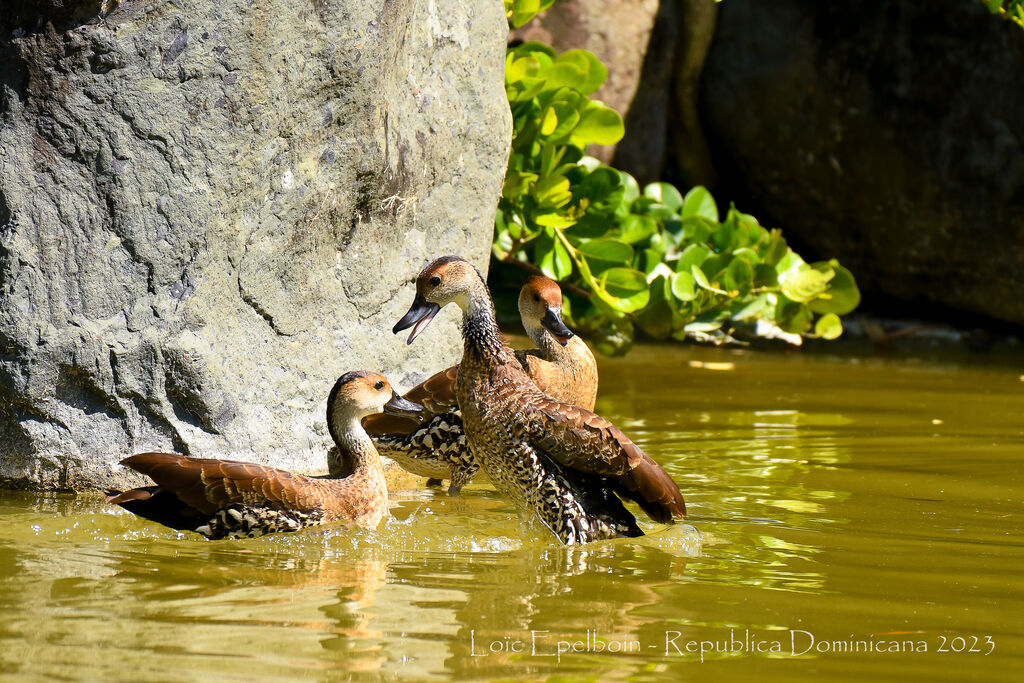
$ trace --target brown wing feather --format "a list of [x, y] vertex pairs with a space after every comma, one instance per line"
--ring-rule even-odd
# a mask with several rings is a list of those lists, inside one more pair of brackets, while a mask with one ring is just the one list
[[436, 415], [449, 412], [457, 408], [458, 404], [455, 395], [455, 388], [458, 366], [453, 366], [435, 374], [403, 395], [406, 399], [423, 405], [424, 409], [419, 422], [413, 419], [383, 414], [370, 415], [363, 419], [362, 424], [369, 435], [376, 436], [387, 434], [404, 434], [411, 433], [422, 423], [427, 422]]
[[172, 492], [186, 504], [205, 514], [211, 514], [225, 506], [238, 503], [252, 505], [266, 504], [297, 509], [311, 510], [320, 507], [324, 499], [323, 487], [321, 483], [303, 476], [256, 464], [224, 460], [192, 458], [175, 454], [159, 453], [143, 453], [122, 460], [123, 464], [150, 477], [159, 487]]
[[625, 489], [624, 493], [638, 502], [649, 515], [658, 521], [667, 521], [673, 517], [682, 517], [685, 513], [685, 504], [678, 486], [667, 472], [608, 420], [587, 410], [557, 401], [547, 396], [539, 395], [532, 400], [524, 402], [523, 410], [531, 443], [564, 465], [583, 472], [614, 478]]

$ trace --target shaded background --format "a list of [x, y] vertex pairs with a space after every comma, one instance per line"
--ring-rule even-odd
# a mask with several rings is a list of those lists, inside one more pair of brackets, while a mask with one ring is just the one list
[[836, 258], [854, 273], [865, 297], [861, 310], [897, 316], [932, 318], [960, 324], [1018, 328], [1024, 320], [1024, 140], [1024, 30], [988, 12], [981, 2], [966, 0], [862, 3], [848, 2], [714, 0], [559, 0], [547, 13], [519, 30], [517, 37], [550, 41], [558, 51], [579, 47], [591, 50], [610, 67], [609, 81], [595, 95], [624, 114], [627, 135], [616, 147], [597, 150], [598, 157], [645, 183], [663, 178], [683, 188], [706, 184], [720, 202], [732, 201], [768, 226], [782, 228], [789, 242], [808, 259]]

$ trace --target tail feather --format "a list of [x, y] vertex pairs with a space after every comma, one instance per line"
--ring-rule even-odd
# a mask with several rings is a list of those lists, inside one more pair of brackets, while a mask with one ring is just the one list
[[208, 516], [188, 505], [171, 492], [156, 486], [148, 486], [122, 492], [110, 491], [106, 502], [118, 505], [136, 515], [177, 530], [195, 530]]
[[618, 478], [620, 493], [633, 500], [655, 521], [669, 524], [675, 518], [685, 517], [686, 509], [684, 499], [678, 486], [668, 473], [650, 457], [641, 452], [643, 456], [634, 468]]

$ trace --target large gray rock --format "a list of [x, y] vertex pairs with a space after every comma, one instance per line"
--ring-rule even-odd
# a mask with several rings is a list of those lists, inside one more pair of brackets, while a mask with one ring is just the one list
[[720, 4], [717, 30], [702, 79], [701, 106], [715, 161], [727, 184], [725, 195], [823, 257], [836, 257], [852, 270], [865, 294], [878, 302], [925, 302], [1024, 324], [1024, 130], [1024, 29], [990, 14], [977, 0], [893, 1], [886, 3], [730, 0]]
[[408, 346], [389, 330], [411, 301], [411, 280], [428, 258], [458, 252], [486, 268], [495, 205], [505, 168], [510, 123], [502, 76], [506, 27], [500, 3], [474, 0], [256, 0], [152, 2], [63, 2], [52, 0], [0, 18], [0, 485], [75, 489], [129, 482], [117, 460], [133, 452], [156, 449], [250, 460], [302, 471], [324, 471], [328, 438], [324, 418], [326, 395], [338, 374], [351, 369], [379, 369], [404, 386], [458, 358], [461, 349], [453, 310], [432, 326], [429, 342]]

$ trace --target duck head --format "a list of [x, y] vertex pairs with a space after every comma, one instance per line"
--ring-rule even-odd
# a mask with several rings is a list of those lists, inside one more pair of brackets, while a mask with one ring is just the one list
[[359, 422], [365, 416], [382, 412], [399, 416], [416, 418], [423, 410], [423, 406], [399, 396], [393, 389], [387, 379], [380, 374], [364, 371], [354, 371], [343, 374], [336, 382], [329, 395], [327, 412], [328, 424], [341, 426]]
[[538, 339], [546, 329], [561, 346], [566, 346], [574, 335], [565, 325], [562, 319], [562, 294], [557, 282], [546, 277], [536, 275], [530, 277], [522, 287], [518, 303], [519, 312], [528, 335], [540, 346]]
[[453, 302], [457, 303], [463, 311], [468, 311], [472, 303], [472, 293], [478, 288], [485, 288], [481, 274], [471, 263], [459, 257], [453, 256], [446, 256], [435, 260], [423, 269], [416, 280], [416, 294], [410, 309], [393, 327], [393, 332], [397, 333], [410, 327], [413, 328], [407, 341], [409, 345], [426, 327], [443, 306]]

